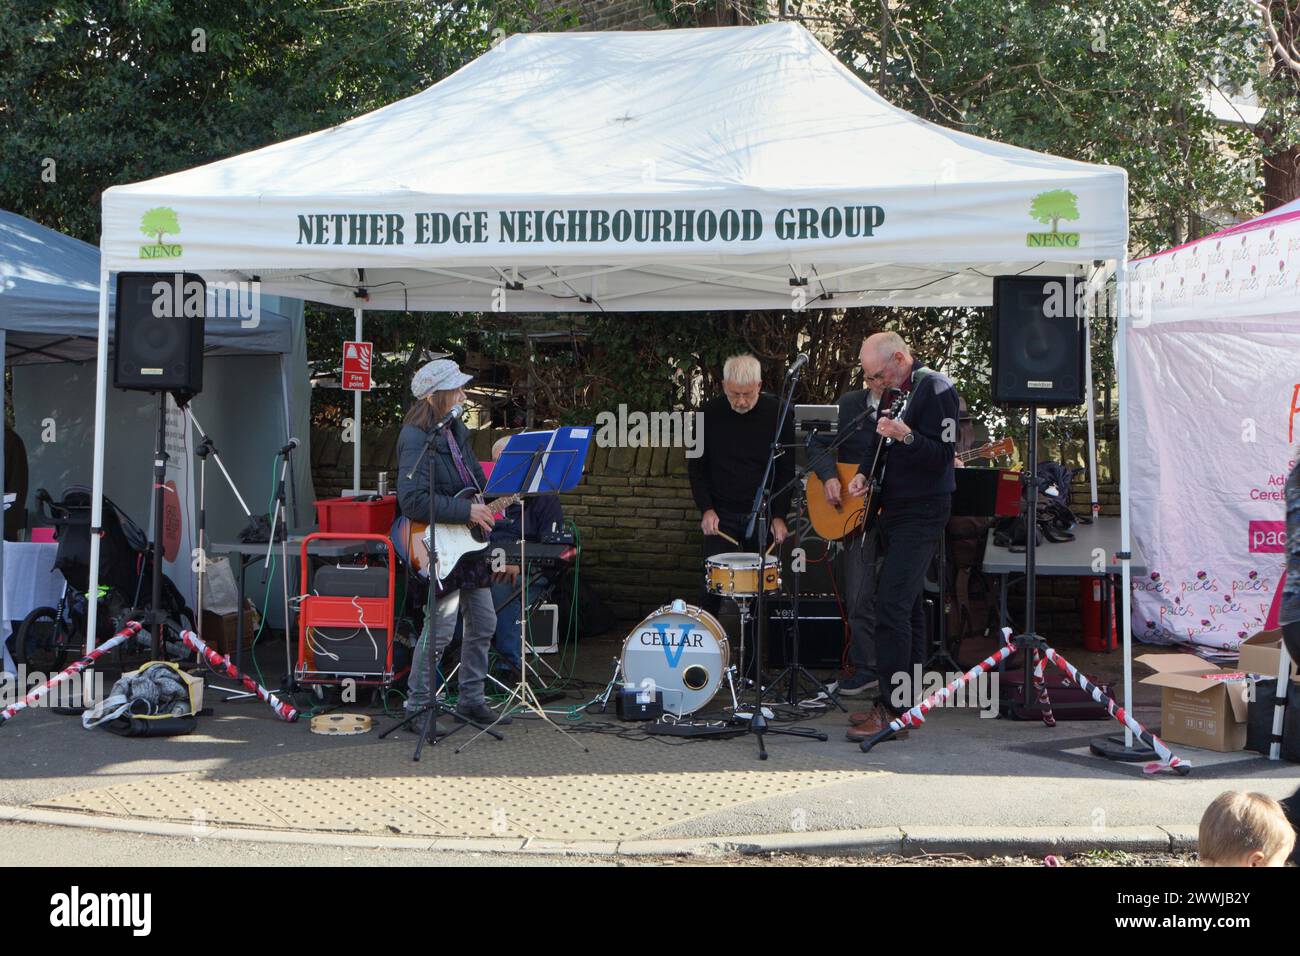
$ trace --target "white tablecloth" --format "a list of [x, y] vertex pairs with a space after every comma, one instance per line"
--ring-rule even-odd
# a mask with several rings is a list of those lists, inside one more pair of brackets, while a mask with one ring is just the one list
[[53, 567], [57, 550], [57, 543], [7, 542], [3, 543], [3, 595], [0, 613], [0, 644], [3, 648], [3, 664], [6, 672], [16, 673], [7, 644], [12, 629], [11, 622], [19, 622], [33, 609], [43, 606], [56, 607], [63, 591], [64, 579]]

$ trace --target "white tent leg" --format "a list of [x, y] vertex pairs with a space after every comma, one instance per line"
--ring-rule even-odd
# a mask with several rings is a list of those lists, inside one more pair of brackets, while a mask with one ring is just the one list
[[[1116, 269], [1117, 305], [1115, 354], [1119, 405], [1119, 480], [1121, 538], [1120, 545], [1123, 650], [1123, 684], [1124, 708], [1127, 713], [1133, 713], [1132, 690], [1132, 641], [1131, 536], [1129, 490], [1129, 409], [1127, 340], [1128, 322], [1128, 257], [1126, 249]], [[1134, 740], [1132, 730], [1125, 727], [1125, 747], [1132, 750]]]
[[[99, 321], [97, 346], [92, 479], [92, 494], [90, 528], [89, 584], [87, 596], [87, 628], [86, 643], [87, 653], [95, 649], [96, 641], [100, 547], [101, 541], [99, 530], [102, 524], [102, 502], [104, 487], [105, 434], [108, 379], [108, 317], [109, 271], [101, 268], [100, 274]], [[93, 687], [93, 682], [87, 682], [83, 695]]]
[[1091, 319], [1095, 310], [1093, 306], [1096, 300], [1097, 292], [1093, 292], [1085, 296], [1084, 313], [1083, 317], [1085, 336], [1085, 382], [1086, 394], [1088, 471], [1090, 483], [1090, 496], [1091, 514], [1095, 520], [1100, 512], [1098, 490], [1095, 420], [1095, 403], [1091, 346]]
[[1273, 739], [1270, 745], [1268, 757], [1272, 761], [1279, 761], [1281, 756], [1280, 745], [1287, 700], [1290, 693], [1290, 674], [1291, 660], [1285, 640], [1281, 641], [1279, 668], [1275, 696], [1275, 704], [1273, 713], [1272, 732]]
[[[361, 432], [362, 392], [358, 389], [354, 394], [353, 427], [354, 448], [353, 453], [353, 479], [352, 486], [354, 494], [361, 494]], [[355, 341], [362, 342], [363, 330], [363, 311], [362, 307], [356, 307], [354, 311], [355, 325]]]

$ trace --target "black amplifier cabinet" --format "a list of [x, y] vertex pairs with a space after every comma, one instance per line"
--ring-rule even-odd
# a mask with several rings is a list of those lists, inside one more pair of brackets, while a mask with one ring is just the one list
[[[812, 670], [840, 670], [845, 644], [845, 625], [836, 597], [832, 594], [809, 595], [804, 593], [799, 599], [800, 664]], [[766, 599], [768, 621], [766, 647], [767, 667], [782, 668], [793, 662], [793, 600], [786, 595]]]

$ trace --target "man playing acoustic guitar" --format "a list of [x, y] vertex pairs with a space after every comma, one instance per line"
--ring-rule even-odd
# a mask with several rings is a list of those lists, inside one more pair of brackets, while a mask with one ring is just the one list
[[[849, 740], [858, 741], [873, 736], [915, 703], [916, 688], [911, 688], [910, 668], [916, 656], [923, 656], [924, 630], [917, 635], [914, 619], [926, 572], [952, 508], [959, 400], [953, 385], [944, 375], [921, 367], [897, 332], [883, 332], [870, 336], [863, 344], [860, 357], [867, 387], [884, 391], [897, 388], [907, 395], [903, 412], [897, 419], [880, 417], [875, 428], [880, 439], [889, 439], [879, 499], [880, 572], [876, 581], [876, 630], [877, 671], [880, 681], [878, 701], [848, 733]], [[860, 470], [846, 491], [854, 496], [866, 492], [868, 477]]]

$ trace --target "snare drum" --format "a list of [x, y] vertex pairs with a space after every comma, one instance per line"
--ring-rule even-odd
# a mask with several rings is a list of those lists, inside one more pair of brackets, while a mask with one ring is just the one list
[[707, 704], [714, 697], [724, 678], [729, 664], [729, 643], [724, 629], [714, 616], [679, 599], [647, 616], [625, 639], [620, 660], [625, 681], [631, 686], [663, 693], [663, 705], [666, 712], [683, 715], [692, 713]]
[[[718, 554], [705, 559], [705, 582], [707, 591], [712, 594], [749, 597], [757, 596], [760, 565], [760, 556], [756, 553], [744, 553], [734, 552]], [[778, 591], [781, 585], [778, 559], [774, 556], [768, 556], [762, 559], [762, 588], [764, 592]]]

